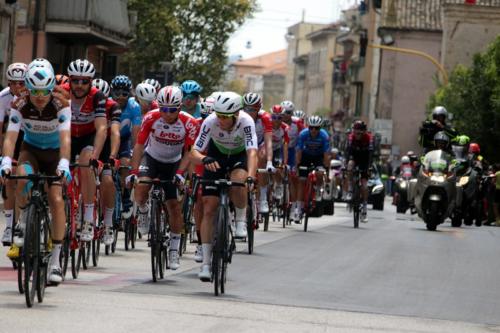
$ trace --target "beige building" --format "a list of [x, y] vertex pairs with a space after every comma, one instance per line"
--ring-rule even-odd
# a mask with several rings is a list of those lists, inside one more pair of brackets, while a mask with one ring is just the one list
[[274, 104], [278, 104], [283, 100], [285, 92], [285, 79], [287, 72], [287, 49], [265, 54], [260, 56], [234, 62], [229, 67], [230, 76], [226, 79], [229, 81], [235, 80], [243, 83], [243, 90], [246, 92], [254, 92], [263, 95], [264, 107], [269, 108]]
[[[442, 62], [448, 72], [457, 64], [461, 63], [467, 65], [471, 64], [473, 54], [484, 50], [489, 43], [500, 33], [500, 0], [477, 0], [475, 5], [467, 5], [461, 0], [389, 0], [383, 2], [381, 22], [379, 32], [383, 40], [393, 42], [391, 46], [422, 51]], [[396, 153], [419, 149], [417, 142], [419, 125], [426, 117], [426, 103], [437, 88], [435, 80], [439, 75], [437, 68], [429, 61], [423, 58], [396, 52], [383, 50], [381, 55], [378, 93], [376, 103], [376, 114], [378, 119], [383, 119], [391, 129], [391, 142]]]
[[326, 27], [328, 25], [322, 24], [301, 22], [289, 27], [286, 37], [288, 42], [287, 69], [285, 94], [284, 99], [292, 100], [297, 108], [306, 111], [308, 91], [307, 88], [307, 67], [312, 46], [312, 41], [306, 37], [313, 32]]
[[94, 0], [18, 0], [19, 6], [17, 17], [17, 30], [14, 60], [28, 63], [35, 57], [45, 57], [52, 63], [56, 72], [65, 73], [68, 64], [73, 60], [79, 58], [88, 58], [95, 66], [97, 71], [96, 75], [108, 80], [116, 75], [120, 55], [126, 51], [127, 40], [130, 36], [132, 27], [130, 22], [135, 22], [135, 15], [128, 12], [126, 1], [118, 0], [108, 0], [104, 1]]
[[0, 70], [2, 74], [1, 77], [1, 83], [4, 87], [7, 83], [5, 76], [5, 72], [9, 64], [13, 62], [13, 54], [15, 42], [15, 30], [16, 26], [15, 13], [15, 7], [4, 4], [2, 1], [0, 4]]
[[331, 112], [332, 96], [332, 91], [333, 72], [334, 66], [331, 60], [334, 56], [336, 35], [339, 27], [335, 24], [332, 24], [312, 32], [305, 37], [311, 41], [311, 50], [308, 56], [307, 65], [307, 74], [305, 80], [305, 84], [306, 94], [304, 104], [304, 110], [308, 114], [313, 114], [317, 112], [328, 110]]

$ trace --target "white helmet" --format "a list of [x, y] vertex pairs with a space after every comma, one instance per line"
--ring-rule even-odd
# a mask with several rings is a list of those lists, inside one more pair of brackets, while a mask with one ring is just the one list
[[23, 63], [13, 63], [8, 66], [6, 74], [8, 80], [11, 81], [24, 81], [27, 69], [27, 65]]
[[138, 98], [149, 103], [153, 101], [156, 97], [156, 91], [155, 87], [150, 84], [146, 83], [141, 83], [136, 86], [136, 90], [135, 91]]
[[305, 117], [305, 112], [301, 110], [297, 110], [295, 111], [294, 111], [293, 115], [298, 118], [300, 119], [304, 119]]
[[243, 101], [241, 95], [234, 92], [222, 92], [217, 98], [213, 106], [214, 111], [219, 113], [226, 114], [231, 114], [235, 113], [243, 108]]
[[147, 79], [142, 82], [142, 83], [146, 83], [151, 85], [156, 89], [154, 90], [159, 91], [161, 89], [161, 85], [157, 80], [153, 79]]
[[182, 97], [183, 97], [181, 89], [177, 86], [167, 86], [162, 88], [161, 88], [156, 98], [157, 101], [160, 106], [180, 106], [182, 102]]
[[213, 112], [213, 107], [216, 100], [216, 98], [212, 96], [209, 96], [205, 98], [204, 103], [207, 108], [211, 114], [212, 110]]
[[98, 79], [94, 79], [92, 82], [92, 86], [96, 88], [100, 91], [107, 97], [109, 96], [110, 92], [110, 87], [108, 83], [104, 80], [99, 78]]
[[47, 59], [41, 58], [36, 58], [29, 64], [28, 65], [28, 70], [35, 66], [40, 67], [45, 67], [49, 68], [54, 72], [53, 68], [51, 64]]
[[287, 100], [282, 102], [281, 101], [281, 105], [284, 109], [284, 111], [286, 114], [290, 114], [294, 112], [295, 111], [295, 107], [292, 101]]
[[262, 105], [262, 98], [259, 94], [250, 92], [250, 93], [245, 94], [243, 97], [243, 102], [245, 106], [256, 106], [260, 108]]
[[401, 163], [405, 164], [410, 163], [410, 158], [407, 156], [403, 156], [401, 159]]
[[30, 90], [44, 90], [42, 89], [52, 90], [55, 85], [55, 76], [53, 71], [51, 68], [34, 66], [27, 71], [25, 79], [25, 86]]
[[316, 115], [311, 115], [307, 120], [307, 122], [308, 126], [317, 127], [321, 126], [323, 122], [322, 118], [321, 117]]
[[68, 75], [71, 76], [89, 77], [93, 78], [95, 74], [95, 69], [93, 64], [87, 60], [86, 59], [80, 60], [82, 59], [78, 59], [71, 62], [68, 67]]

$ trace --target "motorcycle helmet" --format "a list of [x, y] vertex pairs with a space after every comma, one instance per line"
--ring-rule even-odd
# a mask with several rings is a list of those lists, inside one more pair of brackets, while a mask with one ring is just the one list
[[445, 149], [447, 148], [449, 143], [449, 139], [447, 135], [442, 131], [439, 132], [434, 135], [434, 142], [436, 149]]
[[469, 148], [469, 153], [474, 154], [480, 154], [480, 148], [479, 144], [475, 143], [470, 143]]
[[407, 156], [403, 156], [401, 159], [401, 163], [403, 164], [407, 164], [410, 163], [410, 158]]

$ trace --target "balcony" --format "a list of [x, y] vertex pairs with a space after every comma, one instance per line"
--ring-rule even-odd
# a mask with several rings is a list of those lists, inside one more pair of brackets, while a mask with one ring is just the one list
[[58, 38], [76, 40], [80, 43], [126, 46], [131, 29], [129, 22], [129, 14], [127, 8], [127, 2], [122, 0], [108, 0], [104, 1], [94, 0], [47, 0], [47, 13], [45, 29], [46, 32], [57, 36]]

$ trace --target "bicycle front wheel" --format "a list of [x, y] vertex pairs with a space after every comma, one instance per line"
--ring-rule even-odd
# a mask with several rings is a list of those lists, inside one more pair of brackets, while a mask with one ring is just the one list
[[217, 297], [219, 294], [224, 292], [224, 265], [225, 255], [227, 244], [227, 237], [226, 233], [228, 220], [228, 214], [227, 210], [228, 208], [224, 206], [220, 206], [218, 210], [216, 224], [216, 232], [212, 254], [212, 272], [214, 283], [214, 293]]
[[28, 307], [33, 307], [38, 279], [40, 248], [40, 231], [37, 211], [35, 205], [31, 205], [27, 208], [28, 210], [26, 217], [26, 225], [25, 229], [23, 253], [24, 259], [24, 287], [26, 303]]

